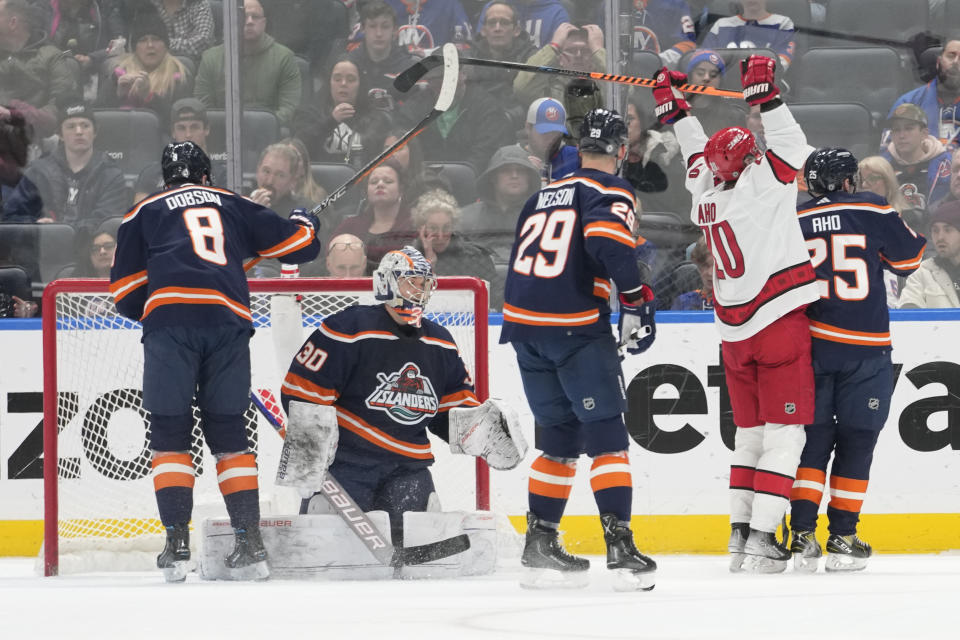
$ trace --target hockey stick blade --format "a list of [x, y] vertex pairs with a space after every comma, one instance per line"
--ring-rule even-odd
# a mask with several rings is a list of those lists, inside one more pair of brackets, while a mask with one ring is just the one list
[[389, 147], [383, 151], [366, 165], [356, 174], [330, 194], [312, 210], [313, 215], [317, 215], [344, 196], [350, 188], [364, 179], [376, 168], [395, 153], [414, 137], [418, 135], [436, 118], [450, 108], [455, 97], [459, 76], [459, 57], [456, 47], [451, 43], [446, 43], [442, 49], [443, 53], [442, 60], [444, 72], [438, 96], [433, 108], [415, 127], [408, 131]]
[[[395, 548], [358, 507], [352, 498], [333, 476], [328, 473], [325, 481], [319, 490], [336, 510], [338, 514], [361, 540], [378, 562], [386, 566], [398, 567], [404, 565], [416, 565], [442, 559], [466, 551], [471, 547], [467, 534], [462, 534], [438, 541], [421, 545], [399, 548]], [[250, 398], [256, 408], [280, 436], [284, 438], [286, 432], [282, 410], [272, 402], [268, 404], [255, 390], [251, 389]]]
[[[584, 72], [554, 67], [530, 65], [515, 62], [469, 58], [459, 58], [459, 64], [517, 70], [525, 72], [561, 75], [583, 79], [590, 79], [634, 86], [653, 88], [656, 82], [654, 79], [598, 72]], [[434, 54], [409, 67], [395, 79], [394, 86], [401, 91], [409, 90], [424, 75], [439, 64], [439, 57]], [[675, 88], [685, 93], [708, 95], [731, 98], [743, 98], [742, 92], [719, 89], [703, 85], [685, 84]]]
[[402, 72], [394, 79], [394, 87], [399, 91], [405, 93], [409, 91], [420, 79], [430, 71], [443, 63], [443, 57], [435, 53], [418, 61]]

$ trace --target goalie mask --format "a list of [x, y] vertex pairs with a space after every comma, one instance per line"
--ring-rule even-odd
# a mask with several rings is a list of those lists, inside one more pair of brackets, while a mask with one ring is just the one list
[[402, 249], [388, 252], [382, 259], [373, 275], [373, 286], [375, 299], [388, 305], [411, 325], [417, 327], [421, 325], [422, 314], [437, 284], [431, 264], [421, 253], [411, 246], [407, 246]]

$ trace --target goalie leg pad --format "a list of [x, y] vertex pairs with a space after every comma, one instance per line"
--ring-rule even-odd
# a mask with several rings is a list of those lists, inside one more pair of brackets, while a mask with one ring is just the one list
[[449, 411], [449, 439], [451, 451], [481, 457], [494, 469], [507, 470], [515, 468], [523, 459], [527, 451], [528, 447], [520, 428], [519, 420], [515, 411], [502, 400], [489, 399], [478, 407], [466, 408], [454, 408]]
[[295, 401], [289, 403], [289, 422], [277, 474], [277, 485], [297, 487], [303, 497], [308, 497], [322, 486], [327, 471], [335, 456], [339, 433], [335, 407]]

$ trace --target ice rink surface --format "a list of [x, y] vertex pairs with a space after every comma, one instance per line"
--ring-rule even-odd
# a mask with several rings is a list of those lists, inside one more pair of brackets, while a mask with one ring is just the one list
[[490, 576], [452, 580], [321, 582], [270, 581], [261, 583], [204, 582], [192, 574], [184, 585], [166, 585], [159, 573], [97, 574], [46, 579], [34, 576], [31, 559], [0, 559], [0, 638], [226, 638], [411, 639], [420, 640], [513, 639], [731, 638], [878, 639], [960, 638], [956, 610], [960, 602], [960, 554], [910, 556], [876, 556], [864, 572], [848, 574], [795, 574], [761, 576], [728, 574], [725, 556], [660, 556], [657, 587], [652, 592], [614, 593], [601, 558], [592, 558], [591, 585], [579, 591], [527, 591], [518, 587], [519, 568], [505, 568]]

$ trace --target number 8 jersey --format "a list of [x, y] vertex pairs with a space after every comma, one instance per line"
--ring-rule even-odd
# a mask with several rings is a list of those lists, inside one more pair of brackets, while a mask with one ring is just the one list
[[784, 315], [819, 298], [813, 270], [796, 214], [797, 189], [795, 177], [810, 151], [804, 134], [787, 107], [783, 105], [761, 114], [768, 149], [759, 163], [751, 163], [743, 171], [733, 187], [723, 183], [717, 185], [703, 153], [707, 138], [698, 119], [688, 116], [675, 123], [674, 129], [687, 163], [686, 185], [692, 196], [691, 220], [702, 229], [715, 261], [714, 280], [715, 316], [717, 327], [723, 341], [740, 341], [751, 337]]
[[500, 342], [520, 342], [576, 333], [610, 333], [609, 308], [612, 281], [620, 292], [634, 290], [642, 284], [634, 252], [637, 242], [634, 237], [636, 205], [631, 184], [618, 176], [592, 169], [580, 169], [567, 178], [552, 183], [528, 199], [519, 217], [505, 285], [504, 322]]
[[275, 258], [288, 263], [308, 262], [318, 255], [320, 246], [313, 230], [283, 218], [271, 210], [227, 190], [197, 185], [185, 185], [152, 195], [136, 205], [124, 218], [119, 230], [110, 288], [119, 313], [128, 318], [141, 321], [145, 333], [158, 326], [223, 326], [231, 324], [252, 327], [248, 288], [243, 261], [251, 257]]

